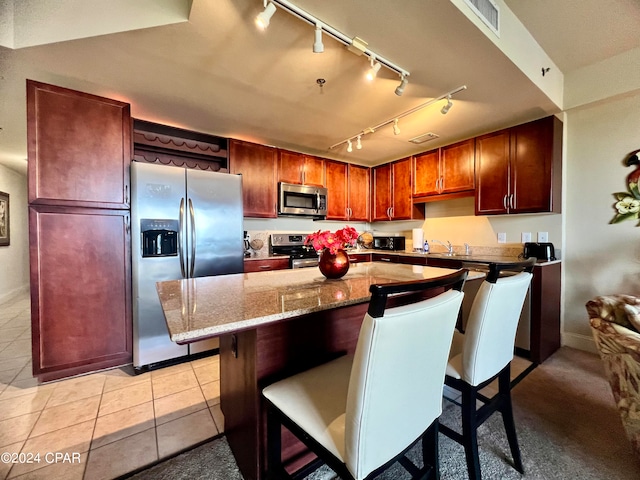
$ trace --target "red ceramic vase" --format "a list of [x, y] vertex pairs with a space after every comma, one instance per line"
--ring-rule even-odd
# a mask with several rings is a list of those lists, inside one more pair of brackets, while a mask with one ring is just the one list
[[338, 279], [345, 275], [349, 269], [349, 259], [347, 254], [344, 250], [340, 250], [335, 254], [331, 254], [329, 250], [325, 248], [322, 252], [320, 256], [318, 265], [321, 272], [326, 278], [333, 279]]

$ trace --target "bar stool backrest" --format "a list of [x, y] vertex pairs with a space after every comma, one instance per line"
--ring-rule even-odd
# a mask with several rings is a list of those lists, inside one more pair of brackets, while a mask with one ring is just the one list
[[464, 293], [453, 289], [419, 302], [386, 309], [379, 318], [366, 314], [361, 328], [350, 378], [345, 419], [345, 463], [355, 478], [362, 478], [400, 453], [421, 435], [441, 413], [444, 376], [453, 332]]

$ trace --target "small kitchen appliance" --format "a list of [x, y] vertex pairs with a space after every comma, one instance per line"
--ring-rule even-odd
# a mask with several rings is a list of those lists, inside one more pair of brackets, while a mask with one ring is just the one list
[[382, 250], [400, 251], [405, 250], [405, 236], [373, 236], [373, 249]]
[[289, 255], [290, 259], [289, 268], [298, 268], [313, 267], [318, 265], [319, 259], [318, 255], [311, 245], [305, 245], [307, 234], [291, 233], [280, 233], [278, 234], [272, 234], [270, 238], [271, 246], [271, 252], [276, 255]]
[[526, 242], [524, 245], [524, 249], [523, 256], [526, 258], [535, 257], [539, 260], [556, 260], [554, 246], [552, 243], [546, 242], [541, 243], [533, 242]]
[[327, 188], [304, 185], [291, 184], [279, 182], [278, 216], [295, 216], [310, 217], [316, 219], [325, 219], [327, 214]]

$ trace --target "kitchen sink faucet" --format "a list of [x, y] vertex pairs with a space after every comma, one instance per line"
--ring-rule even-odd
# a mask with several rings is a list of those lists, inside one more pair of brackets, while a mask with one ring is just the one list
[[446, 248], [447, 248], [447, 254], [449, 255], [453, 255], [453, 247], [450, 241], [449, 242], [448, 240], [446, 245], [442, 242], [438, 240], [435, 239], [431, 241], [439, 244]]

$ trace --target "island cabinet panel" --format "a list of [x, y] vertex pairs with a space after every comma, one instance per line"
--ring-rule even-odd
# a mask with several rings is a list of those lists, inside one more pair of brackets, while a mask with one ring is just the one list
[[324, 187], [326, 183], [325, 176], [325, 160], [320, 158], [295, 152], [284, 150], [278, 150], [278, 182], [316, 186]]
[[231, 139], [229, 143], [229, 153], [230, 173], [243, 175], [243, 204], [245, 217], [268, 218], [277, 218], [277, 191], [276, 172], [277, 154], [276, 149], [262, 145]]
[[476, 214], [504, 214], [560, 212], [561, 176], [562, 122], [554, 116], [545, 118], [480, 137], [476, 141], [477, 180], [476, 197]]
[[132, 128], [129, 104], [29, 80], [27, 84], [27, 111], [29, 204], [50, 204], [99, 208], [128, 208], [130, 200], [129, 166], [132, 156], [131, 134]]
[[424, 211], [415, 206], [412, 201], [412, 162], [411, 157], [373, 168], [372, 191], [372, 221], [399, 220], [407, 220], [424, 218]]
[[129, 363], [132, 361], [132, 335], [130, 261], [130, 218], [129, 211], [49, 206], [31, 206], [29, 210], [31, 263], [33, 374], [42, 382]]
[[368, 221], [370, 208], [369, 207], [369, 168], [358, 166], [336, 161], [326, 160], [326, 184], [328, 192], [328, 208], [327, 219], [334, 220], [359, 221]]

